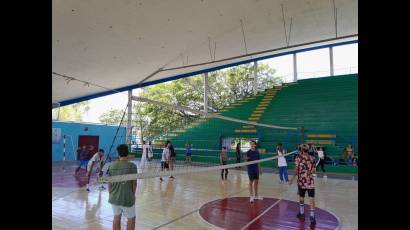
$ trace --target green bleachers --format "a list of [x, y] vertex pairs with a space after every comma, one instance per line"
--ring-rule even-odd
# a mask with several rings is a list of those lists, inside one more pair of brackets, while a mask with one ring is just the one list
[[[343, 147], [350, 143], [354, 146], [356, 153], [358, 148], [357, 136], [358, 122], [358, 76], [354, 75], [347, 75], [301, 80], [286, 87], [278, 88], [276, 94], [268, 105], [257, 123], [261, 123], [299, 128], [303, 126], [306, 134], [330, 134], [336, 137], [332, 139], [334, 145], [325, 146], [327, 154], [333, 158], [340, 158]], [[176, 136], [165, 136], [161, 138], [171, 140], [176, 148], [184, 148], [186, 143], [192, 144], [194, 149], [219, 149], [221, 137], [256, 137], [260, 140], [257, 147], [267, 149], [269, 153], [274, 150], [277, 143], [283, 143], [288, 150], [293, 150], [302, 138], [302, 133], [298, 131], [286, 131], [255, 127], [258, 133], [235, 133], [235, 129], [243, 129], [244, 124], [217, 119], [208, 119], [198, 125], [190, 125], [186, 127], [180, 127], [186, 132], [173, 132]], [[219, 112], [221, 115], [244, 120], [248, 120], [267, 92], [267, 90], [255, 96], [241, 99]], [[209, 156], [200, 159], [196, 157], [192, 160], [217, 162], [218, 152], [197, 151], [196, 155]], [[177, 154], [184, 154], [181, 149]], [[345, 172], [352, 172], [349, 167]]]

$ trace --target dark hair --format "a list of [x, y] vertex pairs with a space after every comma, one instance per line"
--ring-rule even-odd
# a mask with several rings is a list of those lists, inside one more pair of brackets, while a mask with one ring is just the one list
[[104, 150], [103, 149], [99, 149], [99, 153], [100, 152], [104, 153]]
[[256, 141], [254, 140], [249, 141], [252, 142], [256, 145]]
[[124, 157], [128, 156], [128, 146], [126, 144], [122, 144], [117, 147], [117, 151], [120, 157]]
[[224, 147], [223, 145], [222, 149], [226, 149], [225, 145]]
[[278, 146], [282, 146], [282, 143], [279, 143]]
[[147, 141], [143, 140], [142, 143], [145, 144], [146, 142]]

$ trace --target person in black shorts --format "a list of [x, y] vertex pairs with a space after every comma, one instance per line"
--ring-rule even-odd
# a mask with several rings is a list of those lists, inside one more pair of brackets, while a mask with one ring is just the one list
[[[169, 167], [170, 171], [173, 171], [174, 170], [174, 166], [176, 162], [176, 153], [174, 148], [171, 142], [169, 140], [168, 142], [168, 146], [170, 154]], [[174, 177], [172, 175], [168, 178], [174, 179]]]
[[[226, 147], [222, 147], [222, 150], [220, 154], [220, 161], [221, 165], [227, 165], [228, 156], [227, 154]], [[222, 169], [221, 172], [222, 183], [227, 180], [228, 169]], [[224, 173], [225, 171], [225, 175], [224, 177]]]
[[[263, 198], [258, 196], [258, 183], [260, 171], [259, 166], [258, 164], [251, 164], [247, 166], [248, 175], [249, 179], [250, 202], [253, 203], [255, 198], [256, 199], [262, 200]], [[256, 143], [253, 139], [250, 143], [252, 148], [248, 150], [246, 154], [247, 158], [247, 161], [252, 161], [259, 160], [260, 156], [259, 152], [256, 148]]]
[[[241, 163], [241, 145], [239, 142], [236, 147], [236, 163]], [[240, 169], [242, 167], [235, 167]]]
[[315, 212], [314, 213], [315, 205], [315, 192], [314, 179], [313, 175], [316, 170], [314, 157], [309, 155], [309, 148], [307, 145], [303, 145], [302, 149], [302, 153], [296, 157], [295, 162], [295, 174], [292, 178], [289, 184], [292, 184], [295, 177], [298, 177], [297, 181], [299, 198], [299, 212], [296, 217], [304, 221], [305, 216], [304, 209], [304, 199], [306, 192], [310, 198], [310, 221], [312, 225], [316, 225]]

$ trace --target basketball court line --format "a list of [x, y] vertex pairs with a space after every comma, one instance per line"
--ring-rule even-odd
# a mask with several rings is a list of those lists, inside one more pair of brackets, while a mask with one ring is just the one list
[[280, 199], [273, 204], [260, 214], [252, 220], [247, 224], [240, 229], [242, 230], [247, 229], [247, 228], [261, 217], [265, 214], [276, 205], [284, 198]]
[[[158, 229], [177, 221], [186, 217], [196, 212], [198, 212], [203, 205], [200, 205], [200, 207], [192, 211], [181, 216], [167, 222], [158, 226], [154, 227], [153, 230], [156, 229]], [[248, 190], [248, 188], [244, 188], [238, 192], [231, 194], [226, 197], [220, 199], [224, 199], [227, 198], [232, 197], [246, 190]], [[208, 200], [206, 203], [209, 202]], [[209, 222], [204, 221], [207, 223]]]

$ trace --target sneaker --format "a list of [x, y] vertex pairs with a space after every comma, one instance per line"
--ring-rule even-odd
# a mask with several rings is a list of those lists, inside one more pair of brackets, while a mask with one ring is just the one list
[[327, 179], [327, 175], [324, 175], [323, 178]]
[[163, 181], [162, 177], [159, 178], [161, 182]]
[[106, 189], [103, 185], [98, 188], [101, 190], [105, 190]]
[[279, 183], [282, 184], [283, 184], [283, 183], [282, 179]]
[[310, 216], [310, 221], [311, 225], [315, 225], [316, 224], [316, 220], [315, 217]]
[[317, 174], [313, 174], [313, 177], [317, 177]]
[[90, 192], [90, 189], [88, 188], [85, 190], [88, 192]]
[[259, 196], [255, 196], [255, 199], [259, 200], [263, 200], [263, 197]]
[[304, 220], [305, 219], [305, 215], [300, 213], [301, 212], [298, 212], [297, 217], [298, 218], [301, 220]]
[[250, 203], [253, 203], [254, 201], [254, 197], [252, 195], [250, 198]]

